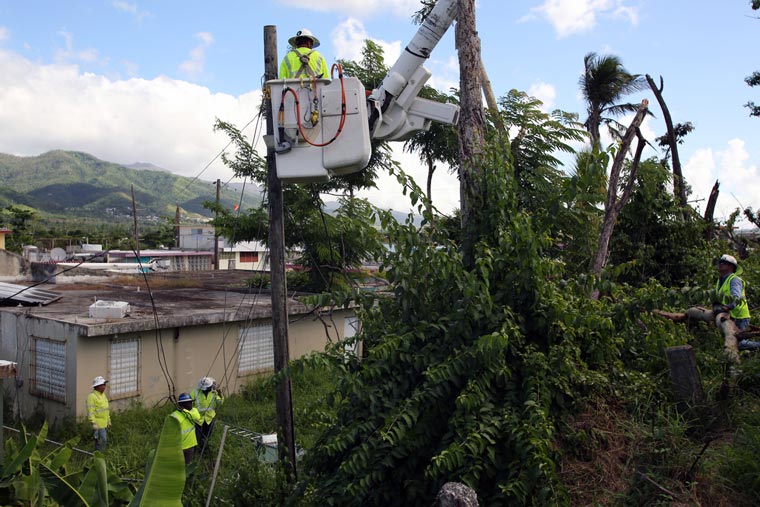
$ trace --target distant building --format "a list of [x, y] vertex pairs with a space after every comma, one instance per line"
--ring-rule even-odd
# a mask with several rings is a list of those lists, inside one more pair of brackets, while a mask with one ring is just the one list
[[[85, 400], [91, 389], [91, 381], [98, 374], [110, 380], [107, 393], [115, 410], [140, 402], [152, 406], [171, 395], [192, 389], [200, 377], [213, 376], [227, 392], [236, 392], [250, 376], [273, 370], [271, 296], [200, 288], [136, 290], [138, 289], [90, 288], [61, 290], [62, 297], [45, 305], [0, 307], [0, 356], [18, 363], [18, 378], [4, 380], [5, 397], [23, 419], [41, 411], [52, 424], [70, 416], [82, 417], [85, 413]], [[319, 313], [294, 300], [289, 302], [289, 352], [292, 359], [310, 352], [323, 350], [328, 343], [355, 335], [358, 323], [351, 309], [340, 309], [321, 317]]]
[[12, 234], [12, 230], [5, 228], [1, 228], [0, 226], [0, 250], [5, 250], [6, 248], [6, 236], [10, 234]]
[[[204, 271], [213, 269], [213, 251], [177, 250], [140, 250], [139, 263], [146, 267], [150, 267], [154, 271]], [[109, 250], [106, 255], [106, 263], [130, 263], [139, 264], [136, 252], [129, 250]]]
[[269, 251], [263, 243], [253, 241], [249, 242], [242, 242], [226, 247], [220, 249], [219, 270], [230, 270], [237, 269], [241, 270], [270, 271], [269, 255]]

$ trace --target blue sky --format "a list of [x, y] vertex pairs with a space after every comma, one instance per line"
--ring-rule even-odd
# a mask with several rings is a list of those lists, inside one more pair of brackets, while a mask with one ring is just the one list
[[[310, 29], [322, 40], [320, 50], [328, 60], [357, 58], [364, 38], [375, 40], [385, 49], [387, 63], [392, 63], [416, 30], [410, 19], [420, 3], [416, 0], [165, 1], [82, 0], [77, 1], [0, 0], [0, 152], [28, 156], [54, 149], [80, 150], [117, 163], [149, 162], [187, 176], [228, 181], [232, 173], [217, 161], [201, 172], [228, 141], [212, 129], [215, 117], [243, 126], [253, 118], [259, 100], [263, 67], [263, 25], [277, 25], [280, 57], [284, 56], [288, 37], [301, 27]], [[546, 109], [560, 108], [584, 116], [584, 106], [577, 89], [584, 55], [591, 51], [618, 55], [630, 71], [665, 78], [664, 95], [675, 122], [691, 121], [697, 127], [680, 149], [686, 178], [698, 200], [708, 194], [716, 178], [722, 182], [717, 214], [725, 218], [736, 206], [760, 208], [760, 118], [749, 118], [743, 104], [750, 100], [760, 101], [760, 90], [747, 87], [743, 78], [760, 68], [757, 47], [760, 23], [746, 0], [531, 0], [478, 0], [476, 13], [484, 63], [498, 96], [516, 87], [544, 100]], [[429, 84], [444, 90], [458, 85], [458, 67], [451, 28], [426, 65], [434, 73]], [[459, 205], [457, 179], [439, 170], [434, 181], [433, 200], [445, 212]], [[379, 189], [367, 194], [375, 203], [400, 209], [399, 190], [391, 178], [380, 178]], [[645, 121], [644, 134], [651, 141], [665, 131], [660, 110], [650, 93], [630, 98], [632, 102], [648, 96], [655, 117]], [[424, 172], [413, 155], [403, 154], [398, 146], [398, 160], [424, 185]]]

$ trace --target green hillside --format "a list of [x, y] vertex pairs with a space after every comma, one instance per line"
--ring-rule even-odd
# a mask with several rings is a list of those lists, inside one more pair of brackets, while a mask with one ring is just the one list
[[[127, 217], [132, 215], [131, 193], [133, 185], [139, 216], [156, 216], [172, 214], [178, 204], [185, 214], [208, 216], [212, 214], [202, 206], [204, 201], [214, 201], [216, 193], [215, 185], [211, 182], [175, 175], [165, 170], [135, 169], [104, 161], [86, 153], [67, 151], [53, 151], [32, 157], [19, 157], [0, 153], [0, 179], [3, 183], [0, 193], [0, 208], [17, 203], [35, 208], [44, 214], [84, 217]], [[239, 191], [231, 187], [222, 189], [221, 201], [224, 206], [231, 207], [240, 201]], [[243, 199], [243, 208], [255, 205], [259, 199], [256, 189], [252, 188]]]

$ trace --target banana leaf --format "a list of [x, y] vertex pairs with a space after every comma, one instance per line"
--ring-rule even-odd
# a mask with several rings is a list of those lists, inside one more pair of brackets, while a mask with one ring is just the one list
[[92, 459], [91, 466], [82, 481], [79, 487], [79, 492], [88, 502], [91, 507], [109, 507], [109, 501], [108, 474], [105, 460], [103, 458], [101, 453], [97, 451]]
[[[62, 507], [93, 507], [80, 493], [77, 489], [55, 470], [42, 462], [39, 466], [40, 476], [45, 485], [47, 492], [56, 503]], [[99, 506], [104, 504], [95, 504]]]
[[149, 457], [146, 466], [145, 478], [140, 488], [133, 498], [128, 507], [183, 507], [181, 502], [186, 478], [184, 459], [181, 444], [180, 423], [174, 418], [168, 415], [165, 420], [156, 450]]

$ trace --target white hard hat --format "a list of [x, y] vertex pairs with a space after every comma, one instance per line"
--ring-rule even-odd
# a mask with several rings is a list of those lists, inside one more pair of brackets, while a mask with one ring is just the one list
[[200, 379], [198, 384], [199, 388], [203, 390], [211, 388], [216, 382], [212, 377], [204, 377]]
[[725, 255], [722, 255], [719, 262], [723, 262], [728, 263], [734, 265], [735, 268], [738, 267], [737, 260], [732, 256], [727, 254], [723, 254]]
[[105, 384], [108, 382], [104, 377], [100, 376], [96, 376], [93, 380], [92, 384], [92, 388]]
[[319, 40], [312, 34], [310, 30], [304, 28], [295, 33], [297, 34], [287, 40], [292, 47], [296, 47], [296, 42], [298, 38], [303, 37], [311, 39], [313, 43], [312, 49], [318, 47], [320, 44]]

